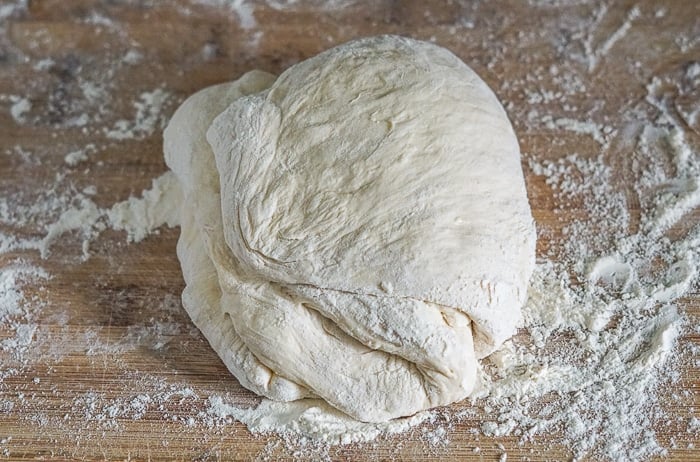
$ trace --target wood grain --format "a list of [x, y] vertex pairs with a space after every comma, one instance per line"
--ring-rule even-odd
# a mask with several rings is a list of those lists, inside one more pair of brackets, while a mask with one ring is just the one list
[[[7, 110], [0, 111], [0, 152], [11, 152], [19, 146], [38, 162], [23, 162], [14, 155], [0, 155], [0, 195], [35, 194], [53, 183], [57, 172], [66, 170], [64, 154], [96, 141], [97, 152], [68, 173], [73, 189], [97, 185], [96, 203], [104, 207], [149, 187], [152, 179], [165, 171], [160, 133], [121, 142], [105, 139], [102, 129], [120, 118], [133, 118], [133, 102], [141, 92], [163, 87], [174, 94], [165, 110], [169, 113], [189, 94], [208, 85], [230, 80], [255, 67], [276, 73], [331, 46], [361, 36], [391, 32], [434, 41], [450, 49], [477, 71], [508, 106], [523, 152], [556, 159], [573, 152], [589, 157], [601, 149], [588, 135], [533, 127], [527, 122], [531, 104], [523, 88], [552, 66], [574, 62], [581, 70], [586, 91], [571, 97], [580, 117], [614, 126], [622, 120], [621, 114], [646, 96], [645, 85], [652, 76], [679, 75], [688, 63], [700, 60], [698, 45], [700, 2], [669, 1], [611, 2], [602, 23], [589, 32], [598, 47], [617, 29], [635, 4], [643, 14], [589, 74], [570, 52], [583, 38], [575, 33], [578, 23], [587, 24], [600, 4], [592, 2], [529, 2], [501, 0], [491, 2], [403, 1], [348, 2], [343, 8], [320, 2], [303, 2], [278, 10], [264, 2], [252, 4], [255, 27], [242, 27], [239, 14], [228, 7], [188, 1], [30, 0], [26, 11], [1, 20], [5, 38], [0, 43], [0, 95], [26, 95], [33, 105], [25, 124], [17, 124]], [[35, 340], [36, 357], [23, 372], [0, 383], [0, 397], [16, 401], [23, 392], [23, 413], [0, 414], [0, 438], [13, 437], [0, 447], [9, 449], [10, 459], [155, 460], [243, 460], [296, 458], [281, 444], [271, 447], [272, 438], [252, 435], [240, 424], [207, 427], [186, 425], [177, 418], [206, 411], [205, 395], [226, 395], [240, 403], [256, 403], [255, 398], [237, 384], [179, 307], [163, 311], [163, 304], [181, 292], [183, 283], [175, 251], [178, 229], [162, 229], [160, 234], [135, 245], [124, 245], [124, 234], [108, 231], [92, 244], [92, 257], [81, 264], [78, 235], [63, 239], [47, 261], [29, 250], [0, 255], [0, 265], [20, 259], [39, 262], [54, 278], [24, 292], [47, 302], [36, 320], [49, 341]], [[452, 428], [447, 447], [426, 445], [420, 430], [371, 444], [333, 447], [325, 454], [332, 460], [497, 460], [505, 450], [509, 460], [569, 460], [571, 450], [545, 437], [521, 446], [517, 437], [488, 438], [468, 431], [486, 417], [481, 413]], [[198, 399], [169, 400], [136, 420], [124, 417], [112, 428], [85, 422], [85, 404], [76, 405], [76, 398], [96, 390], [102, 403], [153, 391], [157, 383], [186, 385], [198, 391]], [[670, 392], [683, 396], [665, 407], [674, 420], [656, 430], [660, 441], [670, 447], [668, 461], [700, 460], [697, 450], [687, 447], [697, 436], [680, 431], [682, 422], [700, 406], [700, 373], [688, 365]], [[541, 178], [532, 174], [524, 160], [529, 196], [540, 233], [537, 252], [542, 256], [558, 246], [564, 227], [573, 220], [586, 218], [580, 203], [554, 214], [556, 200]], [[159, 348], [149, 336], [138, 337], [138, 327], [161, 322], [182, 326]], [[80, 82], [86, 80], [101, 82], [106, 92], [95, 102], [86, 102]], [[103, 110], [103, 120], [83, 128], [69, 126], [70, 119], [86, 111], [92, 116]], [[680, 302], [692, 320], [700, 314], [700, 299], [696, 290]], [[131, 48], [141, 51], [144, 60], [133, 67], [117, 63]], [[55, 64], [37, 81], [33, 81], [35, 61], [50, 58]], [[40, 238], [44, 230], [30, 222], [13, 231]], [[539, 108], [555, 116], [571, 116], [555, 101]], [[677, 104], [698, 105], [699, 99], [685, 95]], [[696, 40], [683, 50], [678, 37]], [[631, 202], [631, 215], [639, 214], [638, 204]], [[624, 179], [623, 162], [615, 175]], [[301, 460], [320, 455], [297, 454]], [[131, 334], [132, 344], [119, 346]], [[687, 218], [697, 224], [697, 212]], [[689, 341], [700, 343], [697, 333]], [[653, 15], [664, 8], [664, 17]]]

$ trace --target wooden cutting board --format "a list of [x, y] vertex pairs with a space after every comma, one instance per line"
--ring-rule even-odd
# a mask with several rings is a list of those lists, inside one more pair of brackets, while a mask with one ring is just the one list
[[[301, 1], [285, 7], [284, 2], [51, 0], [32, 0], [6, 18], [10, 3], [0, 1], [0, 104], [0, 153], [0, 187], [1, 194], [24, 200], [59, 184], [56, 193], [96, 186], [95, 203], [105, 207], [150, 187], [151, 179], [165, 171], [159, 125], [187, 95], [208, 85], [229, 80], [255, 68], [277, 73], [299, 61], [352, 38], [392, 32], [433, 41], [452, 50], [481, 75], [505, 103], [525, 153], [544, 152], [552, 160], [573, 152], [590, 157], [601, 147], [588, 135], [555, 128], [544, 129], [528, 126], [528, 114], [533, 107], [555, 117], [571, 117], [571, 109], [546, 96], [552, 66], [578, 66], [585, 91], [572, 98], [586, 117], [614, 127], [622, 111], [646, 96], [645, 82], [655, 75], [672, 75], [692, 61], [700, 61], [700, 1], [562, 2], [551, 0], [474, 2], [442, 1]], [[232, 379], [215, 354], [192, 327], [177, 298], [184, 286], [175, 252], [178, 229], [165, 229], [137, 244], [125, 245], [123, 232], [106, 231], [90, 245], [91, 259], [80, 263], [80, 235], [63, 237], [48, 259], [42, 261], [34, 250], [0, 254], [0, 263], [7, 264], [19, 258], [42, 265], [53, 278], [25, 289], [25, 296], [46, 301], [36, 319], [42, 333], [24, 355], [28, 363], [21, 373], [0, 382], [0, 403], [7, 398], [23, 408], [21, 412], [0, 413], [0, 451], [7, 450], [11, 459], [127, 459], [238, 460], [294, 458], [282, 444], [263, 436], [252, 436], [242, 424], [187, 426], [186, 416], [206, 411], [206, 395], [225, 395], [241, 404], [257, 402]], [[331, 448], [326, 456], [335, 460], [499, 460], [505, 452], [508, 460], [567, 460], [570, 450], [545, 439], [519, 446], [517, 437], [487, 438], [467, 431], [484, 416], [478, 415], [450, 429], [449, 444], [428, 445], [420, 430], [359, 447], [353, 445]], [[538, 253], [545, 254], [567, 223], [583, 214], [576, 206], [555, 216], [552, 190], [524, 164], [530, 199], [538, 227], [551, 230], [538, 241]], [[681, 370], [681, 379], [669, 391], [683, 396], [668, 413], [682, 419], [700, 405], [698, 368]], [[698, 452], [688, 446], [697, 435], [676, 433], [670, 426], [655, 428], [663, 444], [676, 441], [667, 458], [676, 461], [700, 460]], [[135, 102], [159, 89], [170, 95], [158, 112], [139, 114]], [[121, 141], [104, 135], [121, 119], [138, 122], [129, 138]], [[695, 291], [680, 303], [696, 319], [700, 312], [700, 299]], [[65, 155], [83, 149], [88, 159], [67, 168]], [[20, 123], [10, 112], [17, 100], [26, 97], [32, 107], [19, 113]], [[43, 228], [29, 222], [19, 228], [25, 236], [43, 236]], [[117, 403], [122, 410], [119, 419], [110, 419], [104, 403]], [[147, 413], [139, 415], [144, 400], [151, 400]], [[635, 6], [641, 14], [625, 26]], [[525, 89], [540, 88], [540, 98]], [[301, 453], [300, 459], [320, 457]]]

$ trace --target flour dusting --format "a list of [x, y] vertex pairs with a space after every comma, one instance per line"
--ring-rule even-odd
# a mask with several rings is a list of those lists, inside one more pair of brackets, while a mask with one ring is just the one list
[[[662, 185], [679, 183], [698, 169], [697, 156], [679, 156], [672, 153], [670, 170], [679, 176], [655, 173], [653, 183], [637, 187], [636, 192], [647, 200], [635, 233], [629, 235], [630, 220], [623, 193], [615, 190], [609, 168], [601, 157], [589, 161], [574, 155], [555, 162], [530, 162], [533, 173], [544, 177], [564, 211], [569, 199], [584, 200], [584, 208], [593, 215], [588, 221], [570, 224], [556, 259], [541, 259], [531, 281], [528, 305], [524, 308], [525, 324], [520, 334], [487, 360], [482, 374], [483, 386], [471, 402], [480, 409], [488, 409], [489, 416], [477, 428], [482, 434], [498, 437], [516, 435], [522, 443], [533, 442], [543, 434], [562, 434], [560, 442], [572, 448], [574, 459], [590, 457], [612, 460], [634, 460], [667, 453], [652, 429], [665, 418], [661, 407], [663, 386], [678, 381], [679, 339], [689, 324], [674, 302], [696, 286], [700, 243], [700, 226], [696, 226], [680, 239], [659, 238], [690, 211], [685, 193], [667, 197]], [[313, 401], [284, 404], [265, 400], [256, 408], [238, 408], [217, 398], [210, 401], [210, 412], [220, 417], [227, 415], [245, 423], [252, 432], [274, 432], [296, 435], [300, 443], [308, 439], [338, 444], [373, 438], [378, 427], [353, 427]], [[672, 127], [660, 127], [666, 136], [646, 140], [649, 131], [640, 132], [641, 140], [657, 158], [669, 149], [668, 139], [673, 135]], [[610, 239], [603, 244], [591, 231], [591, 225], [603, 228]], [[439, 414], [453, 414], [456, 421], [472, 414], [441, 409]], [[644, 169], [637, 173], [648, 180], [650, 173]], [[685, 144], [670, 149], [691, 149]]]
[[0, 384], [9, 377], [19, 374], [21, 366], [26, 360], [25, 356], [32, 343], [37, 327], [37, 317], [44, 302], [38, 294], [27, 294], [24, 287], [30, 284], [36, 284], [49, 278], [49, 274], [42, 268], [21, 260], [16, 260], [0, 267], [0, 324], [3, 335], [0, 339], [0, 358], [3, 366], [0, 370]]
[[162, 110], [171, 95], [162, 89], [157, 89], [151, 92], [142, 92], [138, 100], [133, 103], [136, 112], [133, 119], [129, 120], [123, 119], [118, 120], [111, 129], [104, 130], [107, 137], [115, 140], [142, 139], [153, 134], [155, 130], [164, 128], [166, 120], [162, 117]]
[[331, 407], [322, 400], [308, 399], [287, 403], [264, 399], [255, 408], [242, 408], [228, 404], [220, 397], [214, 396], [209, 399], [208, 413], [220, 419], [231, 417], [247, 425], [252, 433], [272, 433], [294, 438], [300, 442], [307, 440], [325, 444], [347, 444], [371, 441], [381, 435], [389, 435], [404, 432], [432, 418], [431, 411], [421, 412], [411, 417], [395, 419], [384, 423], [365, 423], [357, 421]]
[[[156, 458], [132, 445], [135, 431], [150, 444], [148, 450], [178, 458], [223, 459], [240, 456], [223, 450], [233, 440], [244, 440], [250, 452], [240, 458], [322, 460], [344, 458], [356, 447], [375, 459], [403, 460], [418, 454], [446, 460], [467, 455], [502, 461], [537, 459], [648, 460], [657, 457], [691, 458], [697, 450], [700, 422], [692, 387], [700, 364], [697, 300], [700, 256], [700, 124], [700, 68], [697, 27], [682, 23], [687, 13], [670, 4], [661, 8], [645, 0], [632, 4], [530, 0], [528, 19], [508, 10], [498, 19], [483, 4], [452, 4], [444, 12], [417, 5], [406, 11], [344, 0], [325, 2], [192, 0], [174, 6], [144, 1], [135, 23], [129, 2], [85, 7], [79, 18], [52, 11], [72, 32], [40, 27], [43, 5], [22, 0], [0, 4], [0, 45], [6, 77], [0, 85], [0, 110], [8, 128], [0, 158], [0, 454], [11, 459], [28, 455], [27, 441], [37, 441], [57, 458]], [[315, 399], [284, 404], [260, 399], [244, 391], [226, 371], [181, 308], [174, 234], [162, 226], [177, 226], [180, 193], [161, 161], [160, 132], [176, 105], [191, 92], [216, 81], [228, 81], [254, 66], [281, 70], [318, 44], [319, 49], [353, 38], [357, 16], [368, 33], [404, 32], [456, 50], [495, 90], [513, 122], [523, 150], [523, 164], [538, 228], [538, 260], [520, 333], [482, 363], [480, 390], [465, 402], [379, 425], [356, 422]], [[289, 52], [271, 46], [282, 28], [279, 18], [301, 18], [317, 11], [319, 31], [290, 36]], [[171, 33], [156, 17], [199, 31], [171, 48], [148, 39]], [[143, 254], [159, 240], [171, 247], [155, 267]], [[150, 286], [139, 284], [148, 275]]]
[[10, 112], [14, 120], [19, 124], [26, 123], [27, 120], [26, 115], [32, 108], [31, 102], [26, 98], [21, 97], [12, 95], [14, 96], [10, 96], [10, 100], [12, 104], [10, 108]]
[[47, 258], [54, 242], [65, 233], [78, 230], [82, 239], [83, 260], [90, 258], [89, 246], [91, 242], [97, 238], [101, 232], [108, 228], [121, 231], [127, 231], [127, 242], [139, 242], [165, 224], [171, 227], [178, 225], [179, 216], [176, 207], [181, 200], [181, 194], [172, 173], [166, 173], [152, 181], [152, 189], [144, 190], [140, 198], [132, 197], [122, 202], [117, 203], [108, 209], [101, 209], [88, 197], [82, 193], [77, 194], [78, 205], [63, 211], [58, 220], [48, 225], [46, 234], [38, 245], [42, 258]]

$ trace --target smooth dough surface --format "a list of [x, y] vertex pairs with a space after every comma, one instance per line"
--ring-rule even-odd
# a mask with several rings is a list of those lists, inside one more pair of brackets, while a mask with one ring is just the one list
[[493, 93], [473, 71], [449, 51], [432, 44], [394, 36], [379, 36], [346, 43], [291, 67], [278, 77], [254, 70], [234, 82], [207, 88], [190, 97], [176, 112], [165, 132], [165, 159], [178, 178], [184, 194], [178, 254], [186, 283], [182, 304], [241, 385], [269, 398], [288, 401], [316, 395], [358, 420], [375, 422], [412, 414], [424, 409], [457, 401], [469, 395], [475, 385], [477, 360], [491, 353], [516, 331], [534, 263], [535, 233], [522, 174], [517, 140], [506, 114]]

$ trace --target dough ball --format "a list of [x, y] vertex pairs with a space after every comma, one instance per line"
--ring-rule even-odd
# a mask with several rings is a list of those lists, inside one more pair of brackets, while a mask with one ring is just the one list
[[380, 422], [468, 397], [475, 385], [477, 362], [515, 333], [534, 263], [535, 233], [521, 170], [518, 143], [505, 112], [486, 84], [455, 55], [436, 45], [395, 36], [380, 36], [349, 42], [289, 68], [277, 78], [255, 70], [235, 82], [208, 88], [190, 97], [177, 111], [165, 132], [165, 158], [183, 188], [182, 231], [177, 250], [187, 286], [183, 294], [184, 307], [235, 376], [247, 388], [275, 400], [293, 400], [315, 395], [360, 421]]

